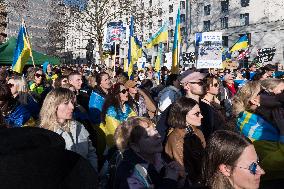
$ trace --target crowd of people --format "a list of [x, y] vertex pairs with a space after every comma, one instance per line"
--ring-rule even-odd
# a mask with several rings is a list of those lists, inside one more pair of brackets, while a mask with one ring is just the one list
[[0, 174], [1, 188], [28, 188], [58, 188], [139, 189], [144, 188], [167, 189], [192, 189], [196, 188], [221, 189], [251, 189], [264, 188], [275, 189], [284, 187], [284, 81], [281, 72], [273, 65], [269, 64], [259, 68], [253, 63], [246, 69], [200, 69], [190, 68], [173, 75], [165, 66], [158, 75], [151, 67], [136, 72], [130, 77], [119, 68], [113, 70], [104, 68], [94, 69], [87, 65], [64, 65], [56, 66], [46, 63], [41, 67], [29, 67], [21, 75], [4, 66], [0, 68]]

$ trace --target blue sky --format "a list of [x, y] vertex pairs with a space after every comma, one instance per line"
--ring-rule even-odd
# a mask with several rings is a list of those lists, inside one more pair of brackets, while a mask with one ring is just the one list
[[74, 6], [78, 6], [81, 8], [79, 9], [84, 9], [86, 5], [88, 0], [64, 0], [64, 3], [68, 5]]

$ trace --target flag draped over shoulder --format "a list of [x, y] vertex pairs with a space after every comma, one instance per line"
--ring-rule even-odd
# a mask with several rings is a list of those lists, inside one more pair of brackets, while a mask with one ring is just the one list
[[12, 70], [21, 74], [25, 64], [26, 64], [30, 57], [32, 52], [31, 50], [31, 46], [29, 41], [24, 23], [22, 23], [18, 36], [16, 46], [14, 53], [14, 57], [12, 65]]
[[142, 55], [142, 43], [136, 38], [138, 37], [134, 37], [134, 32], [133, 17], [131, 17], [130, 33], [129, 40], [128, 58], [128, 75], [130, 78], [131, 74], [132, 76], [133, 70], [134, 65]]
[[157, 58], [155, 62], [155, 71], [158, 72], [160, 71], [161, 67], [162, 59], [162, 55], [163, 45], [161, 42], [159, 45], [159, 52]]
[[243, 35], [245, 36], [240, 37], [238, 41], [231, 47], [230, 52], [232, 52], [244, 49], [248, 47], [248, 39], [247, 35]]
[[180, 24], [180, 9], [178, 9], [178, 13], [177, 14], [175, 30], [173, 46], [172, 53], [172, 64], [171, 73], [176, 74], [178, 74], [179, 70], [179, 64], [178, 66], [179, 60], [179, 52], [178, 52], [181, 42]]
[[147, 40], [146, 45], [145, 43], [146, 48], [152, 48], [153, 46], [163, 42], [166, 42], [168, 39], [168, 22], [166, 22], [160, 29], [160, 30], [149, 39]]

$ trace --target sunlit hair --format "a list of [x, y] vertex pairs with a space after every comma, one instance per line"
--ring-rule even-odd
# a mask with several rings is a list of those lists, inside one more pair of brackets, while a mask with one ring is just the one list
[[240, 89], [234, 97], [232, 101], [233, 103], [233, 111], [236, 116], [238, 116], [238, 114], [244, 111], [246, 111], [253, 112], [253, 110], [251, 108], [250, 100], [256, 96], [260, 91], [261, 90], [261, 86], [259, 81], [249, 81]]
[[66, 102], [71, 101], [73, 102], [75, 98], [75, 94], [70, 90], [65, 88], [57, 88], [48, 93], [43, 103], [40, 113], [40, 127], [53, 131], [56, 131], [60, 126], [59, 122], [57, 120], [57, 110], [59, 105]]
[[15, 77], [13, 78], [12, 78], [8, 81], [13, 80], [14, 82], [15, 88], [18, 94], [18, 101], [22, 104], [28, 104], [28, 95], [30, 95], [29, 92], [27, 83], [24, 77]]
[[267, 78], [269, 79], [262, 80], [261, 83], [262, 88], [269, 91], [273, 90], [275, 88], [280, 84], [284, 82], [283, 80], [274, 78]]
[[202, 176], [203, 184], [210, 188], [215, 189], [232, 189], [234, 188], [230, 182], [229, 178], [221, 173], [219, 166], [223, 164], [227, 166], [227, 167], [232, 173], [235, 167], [238, 160], [247, 146], [253, 145], [250, 140], [236, 133], [229, 131], [221, 130], [213, 133], [210, 138], [206, 146], [205, 151], [203, 158], [202, 165]]
[[168, 120], [168, 124], [175, 128], [181, 128], [179, 129], [186, 128], [187, 125], [186, 120], [186, 116], [189, 111], [191, 111], [194, 106], [199, 104], [196, 101], [190, 98], [184, 97], [182, 97], [176, 101], [172, 106], [170, 109]]
[[130, 146], [130, 144], [137, 144], [142, 137], [146, 134], [145, 127], [141, 126], [141, 123], [147, 123], [147, 128], [151, 127], [155, 127], [155, 126], [152, 121], [148, 118], [144, 117], [138, 117], [134, 116], [136, 117], [130, 117], [119, 126], [116, 129], [114, 136], [115, 141], [117, 146], [120, 151], [123, 151], [129, 148]]

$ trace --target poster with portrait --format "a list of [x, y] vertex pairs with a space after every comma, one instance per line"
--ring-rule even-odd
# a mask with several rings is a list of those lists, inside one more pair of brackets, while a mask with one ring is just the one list
[[117, 43], [124, 40], [126, 37], [126, 27], [123, 26], [123, 22], [121, 21], [117, 22], [109, 22], [107, 25], [105, 36], [104, 45], [104, 50], [106, 51], [110, 51], [112, 46], [114, 42], [118, 42]]
[[195, 37], [195, 41], [197, 58], [197, 69], [206, 68], [222, 68], [222, 33], [220, 32], [205, 32], [201, 33], [196, 33]]

